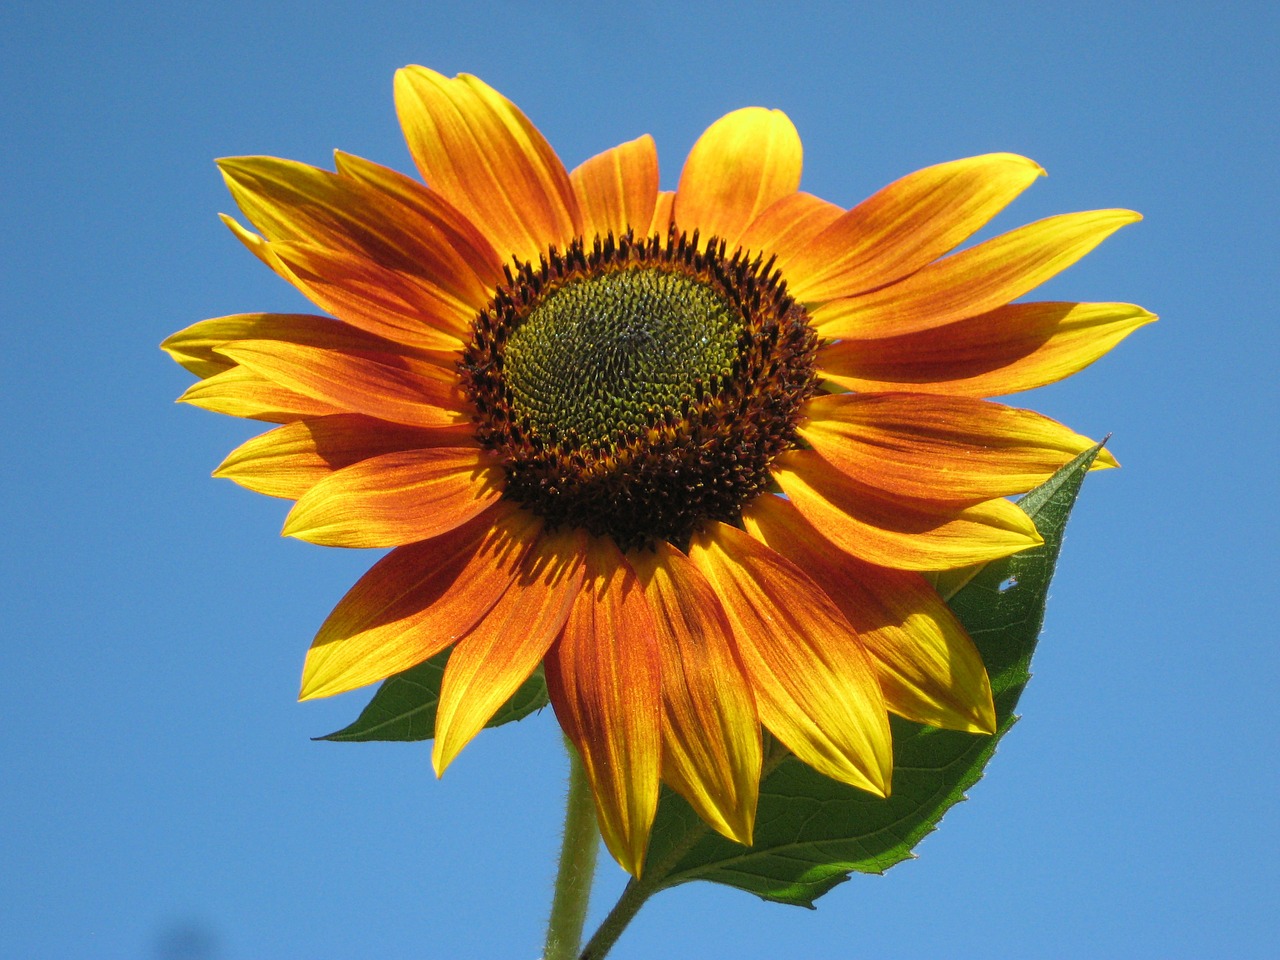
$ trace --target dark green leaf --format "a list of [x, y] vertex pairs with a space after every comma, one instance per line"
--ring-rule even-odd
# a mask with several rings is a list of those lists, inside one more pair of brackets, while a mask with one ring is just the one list
[[[432, 658], [384, 681], [356, 721], [341, 730], [316, 739], [335, 741], [418, 741], [431, 739], [434, 735], [435, 721], [441, 681], [450, 651], [446, 650]], [[547, 704], [548, 699], [542, 671], [540, 666], [485, 726], [493, 727], [524, 718]]]
[[892, 797], [882, 800], [824, 777], [778, 749], [762, 781], [754, 847], [744, 848], [710, 831], [678, 796], [664, 789], [642, 885], [653, 891], [693, 880], [707, 880], [735, 886], [771, 900], [807, 906], [854, 872], [878, 873], [911, 856], [911, 850], [980, 777], [999, 740], [1017, 719], [1012, 712], [1029, 677], [1028, 666], [1043, 620], [1047, 590], [1060, 547], [1062, 533], [1082, 481], [1099, 447], [1075, 459], [1018, 504], [1033, 518], [1045, 542], [1042, 546], [968, 572], [949, 602], [974, 639], [986, 663], [995, 696], [1000, 731], [991, 737], [934, 729], [892, 717], [895, 765]]

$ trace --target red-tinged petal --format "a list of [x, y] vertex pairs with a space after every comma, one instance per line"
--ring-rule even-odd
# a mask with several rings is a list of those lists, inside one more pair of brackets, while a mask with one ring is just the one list
[[996, 721], [991, 688], [981, 656], [961, 624], [921, 574], [878, 567], [839, 551], [802, 517], [791, 503], [775, 495], [759, 496], [743, 514], [746, 530], [810, 575], [850, 621], [875, 668], [889, 710], [908, 719], [929, 725], [978, 733], [995, 733]]
[[903, 570], [941, 570], [981, 563], [1007, 556], [1043, 542], [1030, 518], [1010, 502], [999, 498], [961, 509], [956, 504], [892, 497], [848, 478], [812, 451], [796, 450], [777, 457], [772, 468], [773, 477], [801, 513], [830, 540], [845, 551], [876, 565]]
[[798, 189], [801, 174], [802, 148], [798, 132], [784, 112], [751, 106], [732, 112], [711, 125], [695, 143], [682, 171], [675, 201], [675, 220], [684, 232], [700, 231], [703, 240], [718, 236], [732, 250], [751, 221], [776, 201]]
[[281, 534], [317, 544], [358, 548], [398, 546], [439, 536], [480, 514], [501, 496], [501, 472], [490, 455], [476, 447], [438, 447], [381, 454], [339, 470], [317, 483], [300, 498], [288, 516]]
[[382, 559], [354, 585], [321, 626], [305, 662], [300, 699], [332, 696], [380, 680], [410, 668], [445, 649], [471, 629], [499, 600], [514, 576], [539, 524], [530, 514], [504, 503], [435, 539], [398, 548]]
[[780, 256], [779, 263], [787, 277], [792, 295], [802, 302], [825, 302], [856, 294], [897, 281], [942, 256], [980, 229], [1045, 171], [1036, 163], [1015, 154], [995, 153], [932, 166], [896, 181], [840, 217], [807, 245], [788, 256]]
[[[906, 393], [861, 393], [818, 396], [805, 404], [804, 413], [809, 419], [799, 432], [817, 454], [852, 480], [894, 495], [918, 499], [975, 503], [1026, 491], [1047, 479], [1070, 460], [1094, 445], [1093, 441], [1038, 413], [972, 398]], [[1109, 452], [1103, 451], [1094, 463], [1095, 468], [1119, 466]]]
[[579, 751], [592, 789], [601, 833], [613, 857], [632, 875], [639, 877], [658, 800], [661, 754], [661, 695], [658, 644], [644, 592], [635, 574], [610, 539], [591, 537], [587, 552], [586, 579], [575, 600], [561, 637], [544, 660], [548, 692], [560, 723]]
[[[439, 228], [444, 234], [449, 245], [464, 257], [485, 289], [492, 289], [503, 282], [502, 259], [479, 229], [463, 214], [450, 204], [438, 193], [409, 177], [367, 159], [335, 150], [335, 164], [339, 174], [369, 185]], [[479, 301], [475, 305], [478, 310], [487, 301]]]
[[1068, 377], [1102, 357], [1134, 330], [1157, 319], [1155, 315], [1133, 304], [1046, 302], [1011, 304], [972, 318], [924, 331], [886, 338], [844, 340], [824, 347], [818, 359], [824, 376], [847, 388], [862, 391], [899, 390], [978, 397], [998, 396], [1033, 389]]
[[666, 238], [672, 225], [674, 217], [674, 209], [675, 191], [660, 191], [657, 197], [653, 216], [648, 232], [649, 236], [657, 235], [661, 238]]
[[388, 452], [439, 446], [460, 447], [471, 443], [471, 431], [465, 427], [432, 430], [402, 426], [355, 414], [343, 414], [293, 422], [251, 439], [234, 450], [213, 473], [215, 477], [226, 478], [249, 489], [266, 495], [296, 500], [317, 483], [342, 468]]
[[812, 312], [813, 325], [823, 337], [832, 339], [882, 337], [932, 329], [1004, 306], [1072, 265], [1118, 229], [1141, 219], [1140, 215], [1128, 210], [1102, 210], [1056, 216], [1022, 227], [924, 267], [903, 280], [862, 296], [836, 300]]
[[286, 268], [290, 279], [312, 302], [352, 326], [386, 340], [427, 351], [458, 350], [469, 339], [476, 310], [442, 293], [441, 289], [416, 275], [386, 268], [366, 258], [305, 243], [275, 242], [269, 248]]
[[438, 286], [444, 295], [475, 310], [486, 304], [491, 291], [470, 258], [459, 251], [459, 234], [441, 217], [425, 216], [360, 180], [293, 161], [269, 157], [237, 157], [218, 161], [226, 182], [243, 213], [270, 242], [301, 242], [345, 253], [380, 264], [387, 269], [415, 275]]
[[689, 557], [715, 588], [733, 629], [735, 641], [753, 688], [762, 723], [798, 757], [822, 774], [880, 796], [889, 795], [892, 769], [892, 745], [885, 704], [876, 675], [852, 627], [820, 587], [789, 561], [744, 532], [717, 521], [693, 537]]
[[581, 532], [566, 529], [543, 537], [530, 549], [503, 596], [477, 625], [457, 643], [448, 660], [441, 686], [437, 710], [432, 762], [437, 775], [442, 775], [449, 764], [533, 672], [565, 625], [570, 609], [582, 588], [585, 538]]
[[699, 816], [724, 836], [749, 846], [752, 840], [762, 763], [761, 737], [754, 697], [734, 646], [732, 631], [713, 589], [683, 553], [662, 541], [654, 549], [637, 551], [628, 558], [644, 585], [659, 642], [664, 710], [662, 778], [685, 797]]
[[187, 403], [206, 410], [232, 416], [281, 423], [312, 417], [324, 416], [343, 412], [339, 407], [294, 391], [243, 367], [237, 366], [209, 376], [192, 385], [178, 398], [178, 402]]
[[795, 253], [844, 214], [844, 210], [838, 206], [807, 193], [798, 191], [784, 196], [772, 204], [751, 222], [739, 240], [739, 245], [745, 250], [765, 256], [776, 256], [789, 283], [792, 279], [785, 267]]
[[200, 377], [206, 377], [235, 367], [234, 361], [216, 352], [219, 347], [231, 341], [253, 339], [277, 339], [343, 349], [377, 349], [373, 345], [380, 342], [364, 335], [331, 318], [304, 314], [251, 313], [220, 317], [198, 322], [166, 338], [160, 348], [186, 369]]
[[616, 238], [630, 229], [638, 236], [645, 236], [653, 217], [658, 195], [658, 158], [653, 138], [646, 134], [638, 139], [622, 144], [587, 160], [569, 174], [582, 212], [583, 234], [589, 248], [593, 236], [604, 237], [611, 232]]
[[417, 65], [398, 70], [395, 81], [396, 107], [412, 157], [427, 184], [468, 217], [483, 231], [500, 257], [535, 261], [552, 243], [562, 249], [581, 232], [580, 216], [569, 178], [560, 160], [534, 125], [512, 103], [477, 78], [464, 74], [452, 79]]
[[653, 212], [658, 203], [658, 148], [654, 146], [653, 138], [647, 134], [595, 155], [568, 175], [582, 212], [582, 235], [590, 247], [591, 237], [620, 236], [631, 228], [639, 237], [653, 220]]
[[332, 405], [336, 410], [325, 412], [352, 412], [411, 426], [446, 427], [466, 423], [466, 415], [460, 412], [464, 402], [456, 384], [456, 372], [441, 363], [380, 353], [353, 353], [273, 340], [237, 341], [219, 348], [220, 352], [258, 374], [299, 393]]

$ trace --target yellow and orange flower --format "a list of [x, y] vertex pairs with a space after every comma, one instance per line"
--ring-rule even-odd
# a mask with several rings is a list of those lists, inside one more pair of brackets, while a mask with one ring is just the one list
[[749, 107], [718, 119], [694, 145], [673, 193], [660, 190], [656, 147], [648, 135], [603, 152], [570, 172], [519, 109], [476, 78], [410, 67], [396, 75], [396, 106], [423, 183], [341, 152], [333, 172], [265, 156], [221, 161], [223, 175], [254, 232], [225, 219], [251, 251], [331, 316], [248, 314], [207, 320], [169, 338], [164, 349], [200, 378], [180, 399], [214, 411], [282, 424], [236, 449], [215, 473], [264, 494], [296, 500], [283, 532], [319, 545], [395, 548], [356, 584], [323, 624], [305, 661], [301, 697], [326, 697], [383, 679], [452, 647], [441, 689], [432, 762], [439, 773], [541, 663], [557, 718], [583, 757], [607, 847], [628, 871], [639, 874], [662, 780], [724, 836], [750, 843], [762, 764], [761, 727], [825, 776], [886, 796], [893, 768], [887, 712], [942, 727], [990, 734], [996, 722], [987, 675], [972, 642], [923, 574], [1001, 558], [1040, 542], [1034, 526], [1006, 497], [1041, 482], [1092, 442], [1043, 416], [983, 399], [1039, 386], [1077, 372], [1153, 316], [1124, 303], [1012, 302], [1078, 259], [1137, 214], [1111, 209], [1055, 216], [950, 254], [1044, 172], [1022, 156], [996, 153], [933, 166], [903, 178], [848, 211], [800, 190], [801, 140], [783, 112]]

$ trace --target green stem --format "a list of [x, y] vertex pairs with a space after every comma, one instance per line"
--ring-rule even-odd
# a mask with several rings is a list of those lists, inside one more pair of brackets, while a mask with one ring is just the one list
[[654, 890], [646, 887], [635, 880], [631, 880], [609, 914], [581, 953], [579, 960], [602, 960]]
[[[669, 885], [669, 875], [691, 849], [705, 836], [709, 829], [705, 822], [697, 820], [692, 828], [671, 848], [660, 862], [647, 865], [642, 880], [631, 880], [609, 914], [584, 948], [577, 960], [602, 960], [646, 901], [659, 890]], [[769, 734], [765, 733], [762, 779], [768, 776], [789, 754], [786, 748]]]
[[570, 761], [570, 774], [563, 841], [543, 960], [575, 960], [581, 941], [595, 870], [599, 841], [591, 790], [578, 751], [566, 740], [566, 748]]

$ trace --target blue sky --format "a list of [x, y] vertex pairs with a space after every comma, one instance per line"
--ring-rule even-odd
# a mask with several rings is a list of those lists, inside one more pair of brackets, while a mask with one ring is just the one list
[[[1270, 956], [1276, 942], [1277, 664], [1274, 630], [1277, 349], [1277, 8], [1263, 3], [893, 4], [226, 3], [8, 5], [0, 18], [5, 187], [0, 326], [3, 400], [4, 627], [0, 634], [0, 957], [210, 959], [537, 957], [552, 879], [565, 767], [551, 713], [481, 736], [437, 783], [426, 746], [311, 743], [355, 716], [367, 694], [295, 704], [301, 658], [320, 619], [373, 557], [278, 539], [285, 505], [207, 476], [253, 426], [171, 403], [189, 379], [155, 348], [166, 334], [210, 315], [302, 308], [301, 299], [242, 250], [215, 217], [233, 207], [211, 162], [217, 156], [264, 152], [329, 166], [336, 147], [411, 171], [391, 105], [391, 73], [406, 62], [478, 74], [521, 105], [571, 166], [614, 143], [652, 132], [671, 188], [693, 138], [723, 112], [751, 103], [786, 109], [806, 142], [805, 188], [847, 206], [911, 169], [996, 149], [1029, 154], [1050, 172], [995, 223], [1000, 230], [1066, 210], [1127, 205], [1147, 216], [1041, 290], [1036, 298], [1132, 300], [1163, 316], [1086, 372], [1025, 402], [1111, 444], [1126, 469], [1090, 477], [1069, 531], [1023, 716], [974, 792], [919, 849], [920, 860], [840, 886], [812, 912], [763, 903], [737, 891], [696, 884], [658, 896], [623, 937], [612, 957], [983, 956], [988, 958]], [[606, 859], [592, 915], [598, 919], [624, 881]]]

